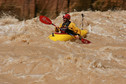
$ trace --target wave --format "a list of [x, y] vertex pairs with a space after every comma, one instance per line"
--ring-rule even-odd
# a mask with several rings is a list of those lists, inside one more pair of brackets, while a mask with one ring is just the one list
[[[17, 84], [53, 84], [51, 83], [59, 84], [57, 83], [64, 84], [75, 84], [84, 83], [88, 84], [93, 83], [91, 84], [100, 83], [109, 84], [113, 83], [118, 84], [118, 83], [125, 84], [126, 70], [126, 32], [126, 11], [108, 11], [104, 12], [96, 11], [83, 11], [79, 12], [70, 12], [72, 22], [76, 23], [77, 26], [82, 29], [82, 22], [84, 24], [83, 29], [87, 29], [89, 32], [87, 35], [86, 39], [90, 40], [92, 43], [88, 45], [82, 44], [79, 40], [73, 41], [62, 42], [58, 41], [54, 42], [47, 38], [54, 31], [54, 27], [51, 25], [46, 25], [40, 22], [38, 17], [27, 20], [21, 21], [12, 16], [3, 16], [0, 20], [0, 47], [1, 45], [0, 52], [0, 83]], [[52, 20], [54, 24], [59, 25], [62, 21], [62, 13], [57, 18]], [[83, 22], [81, 16], [82, 12], [85, 16]]]

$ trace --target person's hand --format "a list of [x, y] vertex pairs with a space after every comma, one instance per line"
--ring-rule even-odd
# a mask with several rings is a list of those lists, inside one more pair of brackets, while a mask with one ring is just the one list
[[76, 35], [75, 38], [78, 39], [81, 37], [78, 35]]
[[57, 25], [55, 28], [59, 28]]
[[57, 32], [59, 32], [59, 27], [57, 25], [55, 28], [56, 33]]

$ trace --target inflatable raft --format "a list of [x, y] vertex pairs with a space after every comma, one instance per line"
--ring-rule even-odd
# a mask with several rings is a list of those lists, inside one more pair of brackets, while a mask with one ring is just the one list
[[[52, 33], [51, 36], [50, 34], [48, 38], [54, 41], [66, 41], [70, 40], [75, 39], [75, 37], [71, 35], [64, 33]], [[87, 30], [81, 30], [81, 36], [84, 37], [85, 37], [88, 32]]]

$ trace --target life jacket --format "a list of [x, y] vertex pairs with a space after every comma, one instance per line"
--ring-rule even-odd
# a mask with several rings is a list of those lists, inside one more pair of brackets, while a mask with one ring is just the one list
[[60, 29], [61, 33], [66, 33], [66, 30], [68, 30], [68, 26], [70, 25], [71, 21], [69, 21], [67, 22], [62, 24], [62, 27]]
[[70, 26], [71, 21], [69, 21], [67, 22], [62, 24], [62, 27], [60, 29], [61, 33], [66, 33], [72, 35], [76, 35], [78, 34], [68, 28], [69, 24]]

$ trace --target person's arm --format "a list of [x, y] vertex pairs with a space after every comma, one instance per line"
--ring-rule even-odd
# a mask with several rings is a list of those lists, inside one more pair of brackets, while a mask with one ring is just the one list
[[78, 39], [80, 38], [81, 34], [81, 30], [73, 23], [71, 23], [71, 30], [74, 30], [72, 31], [78, 35], [75, 35], [75, 38]]
[[81, 33], [81, 31], [73, 22], [72, 25], [73, 30], [75, 33], [80, 35]]
[[59, 32], [61, 27], [62, 27], [62, 25], [61, 23], [59, 27], [55, 27], [55, 32]]

